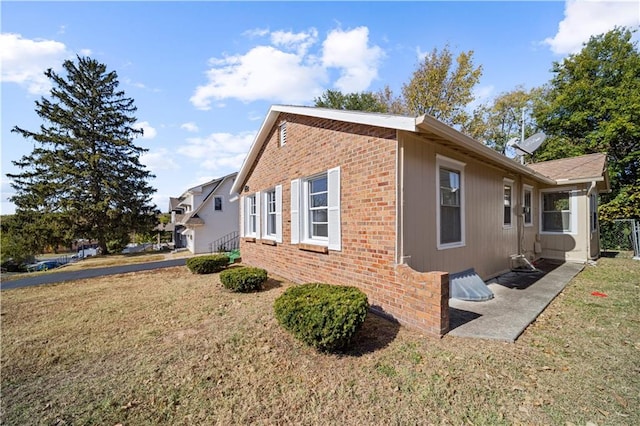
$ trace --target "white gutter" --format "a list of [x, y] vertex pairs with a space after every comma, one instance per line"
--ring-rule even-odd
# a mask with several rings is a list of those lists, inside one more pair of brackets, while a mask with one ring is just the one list
[[600, 177], [583, 178], [577, 179], [572, 179], [568, 178], [562, 179], [557, 179], [557, 181], [556, 181], [559, 185], [570, 184], [591, 183], [593, 187], [594, 185], [595, 187], [596, 182], [601, 182], [605, 180], [604, 177], [600, 176]]

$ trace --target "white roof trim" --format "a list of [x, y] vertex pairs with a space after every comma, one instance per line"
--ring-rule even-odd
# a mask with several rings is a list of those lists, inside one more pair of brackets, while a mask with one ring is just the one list
[[230, 191], [231, 194], [240, 194], [248, 174], [277, 118], [280, 113], [287, 113], [327, 119], [406, 131], [417, 133], [422, 129], [443, 137], [464, 148], [494, 161], [507, 169], [523, 174], [543, 183], [555, 185], [556, 181], [545, 176], [505, 156], [426, 114], [416, 118], [412, 117], [384, 114], [357, 111], [337, 110], [313, 107], [278, 105], [272, 105], [269, 110], [239, 171], [236, 179]]
[[401, 130], [415, 131], [415, 119], [411, 117], [355, 111], [338, 110], [312, 107], [279, 105], [272, 105], [260, 128], [248, 153], [238, 173], [238, 176], [231, 189], [231, 193], [239, 194], [249, 171], [276, 120], [280, 113], [287, 113], [347, 122]]

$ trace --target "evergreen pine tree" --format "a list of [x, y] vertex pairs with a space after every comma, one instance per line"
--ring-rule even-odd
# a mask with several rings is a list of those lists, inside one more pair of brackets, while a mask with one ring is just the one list
[[115, 71], [107, 72], [106, 66], [90, 58], [77, 56], [77, 63], [68, 59], [63, 65], [67, 77], [61, 76], [50, 69], [44, 73], [53, 84], [49, 99], [42, 97], [36, 104], [36, 113], [45, 121], [38, 131], [29, 131], [16, 126], [13, 131], [34, 142], [34, 151], [13, 162], [22, 172], [8, 175], [16, 192], [10, 200], [16, 204], [16, 215], [27, 215], [44, 224], [50, 223], [51, 227], [63, 227], [76, 237], [96, 240], [104, 253], [108, 252], [107, 241], [123, 241], [130, 232], [148, 232], [156, 223], [155, 206], [151, 204], [151, 197], [155, 190], [147, 182], [153, 176], [138, 159], [146, 150], [133, 144], [134, 137], [142, 134], [142, 130], [131, 127], [136, 123], [134, 101], [118, 89], [119, 82]]

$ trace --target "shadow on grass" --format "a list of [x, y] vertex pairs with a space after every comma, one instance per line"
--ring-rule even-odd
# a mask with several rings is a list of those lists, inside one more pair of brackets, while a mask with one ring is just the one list
[[601, 251], [600, 256], [606, 258], [632, 258], [634, 254], [634, 252], [632, 251], [627, 251], [623, 250], [619, 251], [615, 250], [603, 250], [605, 251]]
[[348, 349], [337, 353], [340, 355], [357, 357], [377, 351], [387, 347], [390, 343], [394, 341], [399, 331], [400, 326], [398, 322], [385, 316], [381, 316], [378, 312], [370, 310], [364, 322], [353, 338]]
[[262, 291], [267, 291], [282, 287], [283, 281], [275, 278], [268, 277], [266, 281], [263, 283], [262, 287]]

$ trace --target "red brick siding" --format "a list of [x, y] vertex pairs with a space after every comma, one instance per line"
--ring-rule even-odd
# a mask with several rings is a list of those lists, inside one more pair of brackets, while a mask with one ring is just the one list
[[[419, 274], [421, 279], [408, 285], [408, 272], [400, 273], [395, 262], [396, 230], [396, 130], [295, 115], [283, 114], [276, 123], [287, 120], [287, 141], [285, 146], [279, 147], [279, 127], [275, 126], [243, 186], [249, 186], [249, 191], [241, 194], [247, 195], [282, 185], [283, 242], [275, 246], [241, 241], [242, 262], [264, 268], [270, 272], [297, 283], [316, 282], [357, 286], [367, 294], [371, 305], [405, 324], [436, 334], [443, 334], [443, 314], [448, 327], [448, 312], [442, 313], [441, 289], [443, 285], [441, 275]], [[342, 250], [325, 254], [300, 250], [297, 245], [291, 245], [291, 221], [290, 214], [291, 180], [311, 176], [337, 166], [341, 167], [341, 222]], [[438, 290], [430, 291], [424, 290], [435, 286]], [[448, 282], [446, 306], [448, 307]]]

